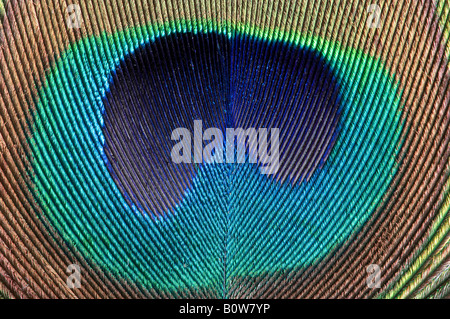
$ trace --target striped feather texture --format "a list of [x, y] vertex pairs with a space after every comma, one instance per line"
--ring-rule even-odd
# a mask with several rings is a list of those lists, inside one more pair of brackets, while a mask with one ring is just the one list
[[[450, 294], [450, 146], [449, 67], [450, 4], [447, 0], [269, 1], [245, 0], [1, 0], [0, 9], [0, 297], [11, 298], [447, 298]], [[211, 163], [190, 157], [213, 140], [212, 135], [196, 144], [199, 120], [202, 124], [200, 135], [213, 127], [225, 133], [210, 154], [220, 156], [229, 142], [229, 128], [279, 128], [279, 145], [268, 137], [267, 150], [253, 164], [250, 152], [240, 162]], [[173, 131], [181, 127], [192, 133], [185, 150], [190, 162], [176, 163], [173, 159]], [[260, 170], [279, 146], [279, 168], [267, 175]], [[81, 286], [73, 290], [69, 282], [68, 265], [80, 266]], [[371, 285], [371, 265], [380, 267], [378, 285]], [[264, 151], [259, 132], [257, 149]], [[255, 141], [247, 140], [249, 152]]]

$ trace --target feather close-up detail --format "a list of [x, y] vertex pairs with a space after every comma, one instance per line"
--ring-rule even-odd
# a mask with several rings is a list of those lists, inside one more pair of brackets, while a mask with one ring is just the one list
[[185, 298], [232, 299], [385, 299], [389, 298], [450, 299], [450, 2], [446, 0], [275, 0], [0, 0], [0, 299]]

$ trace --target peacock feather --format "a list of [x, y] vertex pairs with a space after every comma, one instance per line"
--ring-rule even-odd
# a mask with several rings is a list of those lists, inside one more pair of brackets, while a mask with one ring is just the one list
[[[308, 1], [206, 0], [4, 0], [0, 4], [0, 296], [15, 298], [182, 298], [444, 298], [450, 296], [450, 89], [450, 3], [445, 0]], [[81, 269], [82, 284], [74, 289], [69, 283], [67, 270], [74, 265]], [[248, 153], [239, 154], [239, 137], [232, 131], [258, 132], [242, 142]], [[175, 162], [173, 155], [179, 141], [177, 152], [183, 159]]]

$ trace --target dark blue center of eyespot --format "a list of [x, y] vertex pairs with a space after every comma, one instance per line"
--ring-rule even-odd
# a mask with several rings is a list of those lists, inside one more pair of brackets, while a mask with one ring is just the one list
[[171, 131], [182, 126], [193, 132], [194, 120], [202, 120], [204, 129], [215, 127], [225, 132], [227, 127], [238, 128], [280, 128], [280, 167], [274, 179], [268, 178], [266, 182], [297, 183], [306, 180], [324, 163], [335, 141], [339, 116], [339, 89], [332, 71], [323, 58], [315, 51], [279, 42], [260, 40], [243, 35], [238, 35], [232, 38], [214, 33], [203, 34], [175, 33], [156, 40], [139, 48], [123, 60], [114, 74], [110, 90], [104, 99], [105, 107], [104, 119], [105, 147], [109, 170], [117, 184], [130, 201], [141, 209], [159, 214], [169, 211], [183, 196], [198, 168], [198, 164], [174, 164], [171, 159], [171, 149], [176, 142], [171, 140]]

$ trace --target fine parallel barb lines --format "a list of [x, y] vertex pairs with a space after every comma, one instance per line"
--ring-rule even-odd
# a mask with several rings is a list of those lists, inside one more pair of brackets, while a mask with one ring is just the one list
[[236, 299], [255, 298], [450, 298], [450, 2], [443, 0], [316, 0], [0, 0], [0, 299], [21, 298], [205, 298]]

